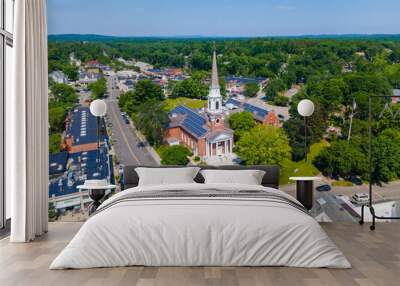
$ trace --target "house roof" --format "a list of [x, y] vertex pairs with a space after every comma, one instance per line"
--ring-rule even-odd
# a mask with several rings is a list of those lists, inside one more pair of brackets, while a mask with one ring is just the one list
[[[170, 127], [174, 127], [179, 126], [181, 127], [196, 138], [200, 138], [207, 134], [207, 129], [203, 127], [206, 123], [206, 119], [194, 110], [183, 105], [179, 105], [174, 109], [170, 113], [172, 118], [176, 117], [177, 119], [171, 121]], [[176, 116], [180, 114], [182, 116]]]
[[97, 156], [97, 150], [84, 152], [69, 154], [67, 173], [64, 175], [50, 181], [49, 186], [49, 197], [56, 196], [60, 196], [72, 194], [78, 192], [77, 186], [83, 184], [86, 179], [95, 179], [106, 178], [110, 175], [112, 177], [109, 173], [108, 163], [109, 157], [105, 148], [102, 148], [99, 153], [99, 170], [97, 170], [96, 160]]
[[260, 77], [253, 78], [237, 76], [225, 76], [225, 82], [232, 82], [232, 81], [237, 83], [244, 84], [251, 83], [255, 83], [259, 84], [264, 81], [266, 80], [266, 78]]
[[55, 154], [50, 153], [49, 156], [49, 175], [52, 175], [61, 173], [65, 172], [68, 157], [68, 153], [67, 151], [63, 151]]
[[[79, 107], [70, 113], [70, 121], [67, 126], [66, 133], [66, 138], [73, 138], [73, 146], [78, 145], [92, 143], [97, 142], [97, 128], [96, 117], [90, 113], [89, 107]], [[103, 118], [100, 121], [100, 141], [104, 141], [107, 137]]]
[[261, 121], [268, 115], [269, 111], [267, 110], [248, 103], [243, 103], [235, 99], [231, 98], [225, 103], [234, 105], [238, 107], [242, 107], [245, 111], [251, 112], [256, 119]]

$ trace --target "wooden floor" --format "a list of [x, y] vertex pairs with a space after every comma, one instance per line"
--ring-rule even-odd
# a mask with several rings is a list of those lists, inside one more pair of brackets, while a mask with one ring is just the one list
[[369, 230], [368, 225], [362, 226], [355, 224], [324, 224], [323, 227], [344, 253], [352, 264], [353, 268], [348, 270], [328, 269], [307, 269], [279, 267], [134, 267], [80, 270], [48, 270], [48, 266], [81, 226], [81, 223], [50, 223], [50, 233], [30, 244], [10, 244], [7, 238], [0, 241], [0, 286], [35, 285], [69, 286], [106, 285], [138, 285], [142, 286], [163, 285], [171, 286], [188, 285], [225, 285], [229, 286], [240, 285], [258, 286], [265, 285], [347, 285], [380, 285], [385, 286], [400, 285], [400, 224], [378, 224], [375, 233]]

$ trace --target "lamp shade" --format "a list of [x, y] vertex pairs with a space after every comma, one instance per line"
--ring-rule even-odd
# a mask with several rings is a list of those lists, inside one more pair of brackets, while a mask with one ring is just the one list
[[307, 117], [312, 115], [314, 111], [314, 104], [311, 100], [307, 99], [305, 99], [300, 101], [297, 107], [298, 113], [302, 116]]
[[107, 109], [106, 103], [103, 101], [105, 100], [97, 99], [92, 102], [91, 102], [90, 106], [90, 110], [91, 114], [97, 117], [100, 117], [105, 116]]

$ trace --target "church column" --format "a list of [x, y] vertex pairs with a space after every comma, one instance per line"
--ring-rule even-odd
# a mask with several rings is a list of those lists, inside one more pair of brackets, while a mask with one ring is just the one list
[[233, 140], [232, 139], [228, 140], [230, 141], [230, 153], [233, 153]]
[[226, 156], [228, 153], [228, 143], [227, 145], [228, 141], [226, 139], [224, 142], [224, 155]]

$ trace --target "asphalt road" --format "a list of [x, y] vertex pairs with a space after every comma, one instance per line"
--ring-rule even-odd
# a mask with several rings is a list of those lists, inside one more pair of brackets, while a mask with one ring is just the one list
[[112, 124], [108, 127], [111, 129], [111, 135], [115, 152], [119, 163], [125, 165], [157, 165], [156, 161], [152, 157], [145, 147], [139, 145], [141, 141], [134, 132], [130, 124], [127, 124], [121, 115], [121, 112], [119, 108], [117, 99], [119, 94], [119, 90], [112, 88], [115, 84], [116, 76], [111, 76], [107, 78], [107, 83], [109, 95], [106, 100], [107, 106], [107, 122]]

